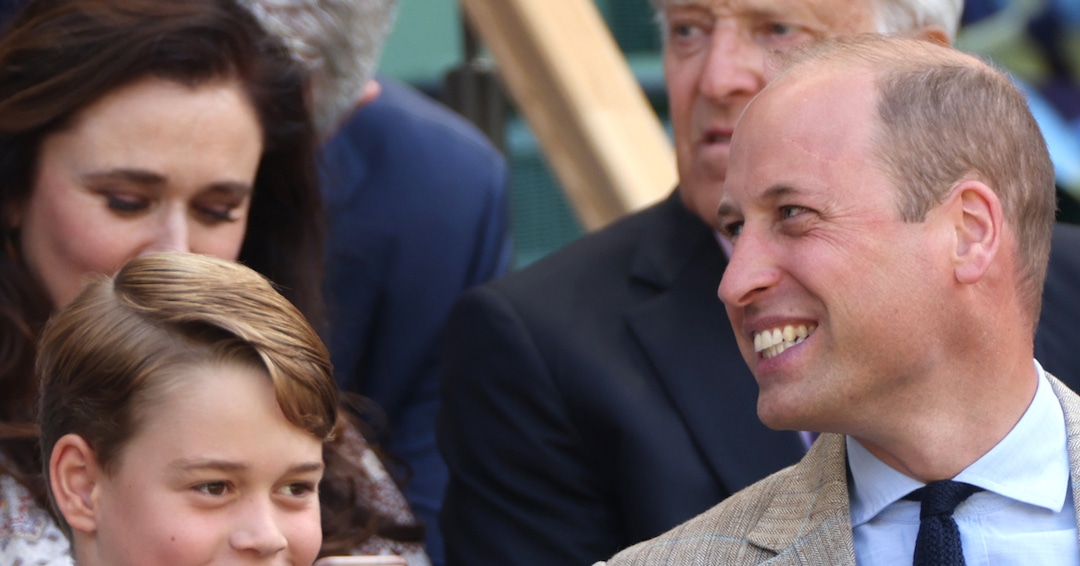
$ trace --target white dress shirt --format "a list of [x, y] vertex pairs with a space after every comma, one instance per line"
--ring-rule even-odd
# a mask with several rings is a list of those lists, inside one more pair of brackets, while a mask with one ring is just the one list
[[[1035, 362], [1038, 375], [1037, 391], [1029, 407], [1014, 428], [996, 446], [952, 479], [984, 488], [959, 505], [954, 514], [960, 532], [966, 564], [970, 566], [995, 565], [1080, 565], [1080, 557], [1063, 411], [1041, 367]], [[863, 566], [911, 564], [919, 525], [920, 503], [901, 499], [924, 484], [893, 469], [869, 452], [857, 440], [847, 437], [848, 460], [853, 480], [850, 506], [857, 565]]]

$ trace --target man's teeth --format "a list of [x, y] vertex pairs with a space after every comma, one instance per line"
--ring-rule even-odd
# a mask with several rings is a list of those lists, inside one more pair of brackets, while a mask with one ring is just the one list
[[754, 342], [755, 352], [761, 353], [762, 357], [767, 359], [777, 356], [788, 348], [802, 342], [816, 329], [816, 325], [800, 325], [796, 326], [787, 325], [782, 328], [776, 328], [759, 333], [754, 336]]

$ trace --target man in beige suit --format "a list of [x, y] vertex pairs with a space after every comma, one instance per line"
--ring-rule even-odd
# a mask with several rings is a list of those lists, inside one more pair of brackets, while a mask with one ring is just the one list
[[[1054, 209], [1054, 173], [1042, 138], [1022, 96], [1004, 76], [971, 56], [921, 40], [863, 36], [856, 39], [821, 43], [800, 54], [750, 103], [735, 130], [719, 221], [736, 245], [719, 289], [742, 352], [759, 384], [758, 415], [770, 428], [825, 431], [800, 463], [762, 480], [672, 531], [619, 553], [608, 566], [671, 564], [911, 564], [1002, 564], [1080, 564], [1073, 486], [1080, 478], [1080, 398], [1033, 362], [1033, 344], [1048, 259]], [[964, 493], [935, 512], [944, 491]]]

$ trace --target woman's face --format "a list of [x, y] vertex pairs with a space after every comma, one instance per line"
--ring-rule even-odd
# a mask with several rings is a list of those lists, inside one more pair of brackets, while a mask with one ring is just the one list
[[31, 195], [14, 220], [20, 231], [22, 253], [27, 265], [44, 286], [56, 309], [64, 306], [77, 295], [88, 272], [111, 274], [129, 260], [144, 253], [159, 251], [187, 251], [237, 260], [246, 229], [255, 176], [263, 149], [263, 134], [256, 114], [237, 81], [221, 79], [190, 87], [165, 79], [149, 77], [117, 89], [78, 112], [68, 127], [44, 138], [38, 152], [38, 163]]
[[321, 440], [287, 421], [278, 404], [268, 375], [260, 368], [238, 363], [214, 363], [178, 370], [175, 387], [170, 386], [162, 398], [143, 407], [136, 434], [122, 447], [110, 470], [93, 490], [96, 523], [93, 534], [76, 532], [75, 548], [80, 564], [118, 566], [181, 566], [235, 564], [311, 565], [321, 545], [320, 510], [317, 491], [323, 468]]

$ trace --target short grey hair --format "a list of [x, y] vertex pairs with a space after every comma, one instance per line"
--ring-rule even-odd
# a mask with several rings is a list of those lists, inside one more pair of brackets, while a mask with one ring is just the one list
[[312, 111], [316, 128], [321, 136], [328, 137], [352, 109], [365, 84], [372, 79], [384, 44], [392, 27], [396, 11], [396, 0], [240, 0], [270, 33], [278, 37], [286, 44], [293, 55], [311, 74]]
[[[952, 43], [955, 39], [959, 26], [964, 0], [865, 0], [874, 3], [877, 32], [897, 34], [909, 33], [926, 26], [936, 26], [945, 31]], [[667, 34], [664, 22], [664, 8], [669, 0], [649, 0], [656, 11], [656, 17], [662, 28], [662, 33]]]

